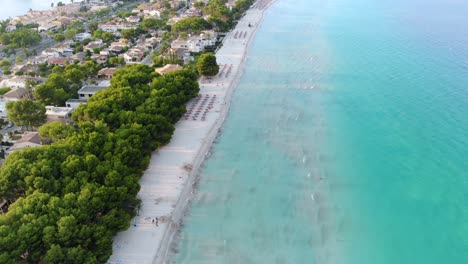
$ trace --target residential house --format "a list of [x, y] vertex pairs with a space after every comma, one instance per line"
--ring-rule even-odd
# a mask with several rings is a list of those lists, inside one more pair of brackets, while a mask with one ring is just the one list
[[60, 56], [64, 57], [68, 57], [72, 55], [73, 55], [73, 48], [71, 48], [72, 41], [65, 41], [61, 43], [60, 43], [49, 49], [52, 52], [57, 52]]
[[7, 155], [11, 154], [12, 152], [26, 148], [31, 148], [38, 147], [42, 146], [40, 137], [39, 136], [38, 132], [29, 132], [24, 134], [21, 138], [22, 139], [17, 140], [14, 145], [9, 148], [6, 152]]
[[124, 19], [127, 21], [133, 23], [139, 23], [141, 18], [137, 16], [130, 16]]
[[61, 16], [56, 18], [56, 21], [59, 22], [61, 27], [66, 27], [72, 23], [74, 19], [73, 19], [69, 17], [63, 16]]
[[107, 6], [103, 5], [99, 5], [101, 6], [92, 6], [89, 11], [92, 12], [97, 12], [103, 10], [107, 8]]
[[18, 101], [24, 99], [28, 97], [28, 93], [26, 89], [24, 88], [16, 88], [14, 89], [13, 89], [3, 95], [2, 98], [5, 101]]
[[85, 85], [78, 91], [79, 99], [86, 100], [87, 100], [97, 93], [98, 92], [107, 88], [106, 86], [89, 85]]
[[80, 7], [81, 7], [80, 3], [74, 3], [70, 4], [66, 4], [61, 6], [56, 6], [54, 11], [55, 11], [56, 14], [63, 14], [70, 15], [78, 13], [80, 11]]
[[144, 18], [155, 18], [159, 19], [161, 16], [161, 12], [158, 10], [144, 10], [143, 14]]
[[66, 106], [66, 107], [75, 109], [79, 107], [79, 105], [88, 103], [86, 99], [70, 99], [68, 100], [67, 100], [65, 104]]
[[161, 42], [161, 38], [157, 37], [150, 37], [152, 38], [147, 38], [140, 44], [143, 45], [149, 49], [153, 49], [157, 47], [160, 43]]
[[188, 40], [185, 40], [179, 38], [173, 41], [172, 40], [171, 47], [173, 49], [184, 49], [188, 50], [189, 49], [189, 45]]
[[74, 110], [73, 108], [69, 107], [46, 106], [47, 123], [52, 123], [50, 122], [58, 121], [63, 123], [66, 124], [71, 122], [71, 115]]
[[99, 48], [101, 48], [103, 45], [103, 40], [99, 39], [98, 40], [92, 41], [87, 44], [87, 45], [83, 47], [84, 52], [85, 51], [89, 50], [90, 52], [94, 52], [94, 49]]
[[99, 64], [103, 64], [107, 63], [108, 57], [104, 55], [99, 54], [95, 54], [91, 56], [91, 59], [98, 63]]
[[126, 22], [107, 22], [109, 23], [100, 24], [98, 27], [98, 28], [103, 30], [104, 31], [114, 33], [114, 34], [117, 33], [122, 30], [132, 29], [136, 29], [137, 27], [137, 25]]
[[102, 68], [98, 73], [98, 77], [108, 79], [110, 80], [115, 72], [119, 69], [117, 68]]
[[108, 49], [109, 51], [115, 54], [119, 54], [123, 52], [128, 46], [128, 41], [123, 39], [121, 39], [117, 42], [112, 42]]
[[155, 70], [156, 72], [162, 75], [164, 75], [171, 72], [179, 70], [182, 70], [183, 68], [182, 66], [175, 64], [168, 64], [163, 67], [157, 68]]
[[80, 52], [75, 54], [71, 56], [70, 55], [70, 59], [72, 59], [74, 61], [81, 61], [79, 62], [83, 61], [83, 60], [86, 56], [87, 55], [83, 52]]
[[77, 41], [81, 42], [85, 40], [86, 39], [91, 39], [92, 37], [93, 36], [89, 33], [85, 32], [83, 33], [79, 33], [75, 35], [74, 40]]
[[66, 65], [66, 64], [73, 63], [73, 60], [69, 58], [51, 58], [47, 61], [49, 65], [60, 66], [62, 67]]
[[232, 0], [229, 1], [225, 4], [227, 8], [231, 11], [233, 10], [233, 9], [236, 5], [236, 1]]
[[0, 84], [0, 87], [20, 88], [25, 88], [28, 81], [31, 82], [38, 83], [41, 79], [33, 77], [17, 76], [14, 77], [9, 79], [7, 79], [3, 80]]
[[8, 25], [6, 28], [6, 32], [11, 32], [16, 30], [17, 29], [16, 25]]
[[145, 55], [146, 50], [145, 48], [140, 46], [136, 46], [128, 50], [123, 56], [125, 60], [126, 63], [137, 63], [141, 62], [144, 58], [146, 54]]
[[61, 27], [61, 23], [57, 21], [53, 21], [51, 22], [43, 23], [38, 27], [38, 31], [40, 32], [49, 31], [54, 31]]
[[178, 58], [183, 61], [184, 64], [186, 64], [193, 60], [193, 58], [190, 54], [187, 49], [182, 48], [178, 48], [174, 49], [172, 48], [168, 50], [168, 52], [163, 56], [167, 58], [168, 58], [176, 56]]
[[18, 65], [14, 67], [14, 71], [17, 72], [23, 72], [25, 74], [29, 75], [29, 73], [32, 73], [32, 75], [36, 75], [37, 74], [39, 69], [38, 66], [38, 65], [27, 64], [25, 65]]
[[204, 51], [204, 50], [207, 46], [211, 46], [215, 45], [217, 39], [217, 35], [216, 32], [212, 31], [202, 31], [201, 35], [191, 36], [186, 40], [184, 40], [179, 38], [175, 40], [171, 43], [171, 48], [176, 49], [181, 48], [186, 49], [190, 52], [192, 52], [196, 53]]
[[60, 53], [55, 50], [49, 48], [49, 49], [44, 50], [41, 54], [42, 55], [48, 58], [56, 58], [61, 57]]
[[105, 55], [104, 56], [108, 57], [112, 54], [111, 53], [108, 48], [104, 48], [104, 49], [99, 51], [100, 56], [101, 55]]
[[36, 56], [34, 57], [29, 60], [28, 63], [34, 65], [45, 63], [47, 62], [48, 58], [46, 55], [40, 54], [42, 55]]
[[119, 54], [123, 52], [124, 51], [124, 47], [122, 46], [109, 46], [107, 50], [108, 50], [108, 52], [115, 54]]

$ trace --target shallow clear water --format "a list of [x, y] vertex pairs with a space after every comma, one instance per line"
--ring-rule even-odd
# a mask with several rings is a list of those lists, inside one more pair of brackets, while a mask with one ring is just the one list
[[350, 263], [354, 264], [415, 263], [468, 263], [468, 74], [468, 3], [463, 1], [421, 0], [410, 1], [334, 0], [278, 0], [269, 10], [252, 46], [241, 83], [235, 92], [230, 114], [214, 147], [212, 156], [205, 164], [196, 196], [187, 217], [173, 261], [177, 263]]

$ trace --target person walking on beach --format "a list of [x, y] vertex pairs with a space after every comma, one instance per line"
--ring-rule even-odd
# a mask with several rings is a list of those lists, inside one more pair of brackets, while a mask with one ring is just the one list
[[152, 223], [154, 227], [155, 224], [155, 219], [152, 219]]
[[158, 225], [159, 220], [157, 216], [155, 219], [155, 225], [158, 226]]

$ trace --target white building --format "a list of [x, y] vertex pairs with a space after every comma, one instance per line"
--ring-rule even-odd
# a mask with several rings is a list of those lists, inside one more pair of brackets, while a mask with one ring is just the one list
[[91, 39], [92, 37], [90, 33], [79, 33], [75, 35], [74, 40], [77, 41], [81, 42], [86, 39]]
[[71, 115], [74, 110], [73, 108], [69, 107], [64, 107], [46, 106], [47, 123], [51, 123], [52, 122], [57, 121], [61, 122], [65, 124], [71, 122]]
[[105, 23], [107, 24], [102, 24], [98, 26], [99, 28], [100, 29], [106, 32], [116, 33], [123, 30], [134, 29], [138, 28], [136, 27], [138, 26], [133, 24], [127, 23]]
[[9, 25], [6, 27], [6, 31], [9, 32], [15, 31], [17, 29], [15, 25]]
[[83, 100], [87, 100], [86, 101], [98, 92], [103, 90], [107, 88], [106, 86], [89, 85], [85, 85], [78, 91], [79, 99]]
[[38, 83], [40, 79], [32, 77], [28, 77], [16, 76], [15, 77], [8, 79], [3, 80], [0, 84], [1, 87], [20, 88], [26, 88], [26, 83], [29, 81], [34, 83]]
[[126, 63], [138, 63], [142, 61], [145, 57], [146, 48], [142, 47], [134, 47], [130, 49], [123, 55], [123, 59], [124, 58]]
[[176, 40], [171, 43], [171, 48], [176, 49], [182, 48], [186, 49], [190, 52], [194, 52], [196, 53], [204, 51], [205, 47], [215, 45], [217, 39], [217, 35], [216, 32], [212, 31], [203, 31], [200, 35], [196, 36], [192, 36], [185, 40], [180, 39], [180, 38]]
[[88, 103], [86, 99], [70, 99], [68, 100], [67, 100], [65, 104], [66, 104], [66, 107], [75, 109], [79, 107], [79, 105]]

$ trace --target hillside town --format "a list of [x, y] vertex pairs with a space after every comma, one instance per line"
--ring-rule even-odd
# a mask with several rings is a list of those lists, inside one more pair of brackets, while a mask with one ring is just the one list
[[[7, 104], [27, 99], [42, 103], [46, 109], [47, 123], [59, 120], [64, 123], [71, 123], [70, 117], [74, 110], [96, 93], [109, 87], [112, 76], [119, 68], [132, 64], [142, 64], [154, 67], [156, 72], [163, 74], [180, 69], [192, 63], [196, 57], [205, 52], [213, 52], [221, 43], [227, 26], [225, 21], [214, 17], [222, 16], [222, 10], [205, 10], [209, 1], [162, 0], [138, 1], [91, 0], [66, 4], [59, 3], [48, 10], [38, 11], [31, 10], [26, 14], [2, 22], [0, 32], [10, 34], [26, 28], [39, 36], [40, 41], [29, 46], [17, 47], [0, 39], [1, 64], [0, 77], [0, 117], [2, 121], [3, 145], [0, 156], [2, 159], [13, 149], [20, 149], [14, 144], [21, 143], [35, 133], [38, 127], [32, 126], [31, 131], [9, 119]], [[57, 90], [66, 88], [55, 78], [58, 73], [66, 75], [71, 71], [80, 71], [79, 76], [70, 84], [66, 95], [55, 96]], [[225, 7], [231, 11], [235, 7], [235, 0], [225, 2]]]

